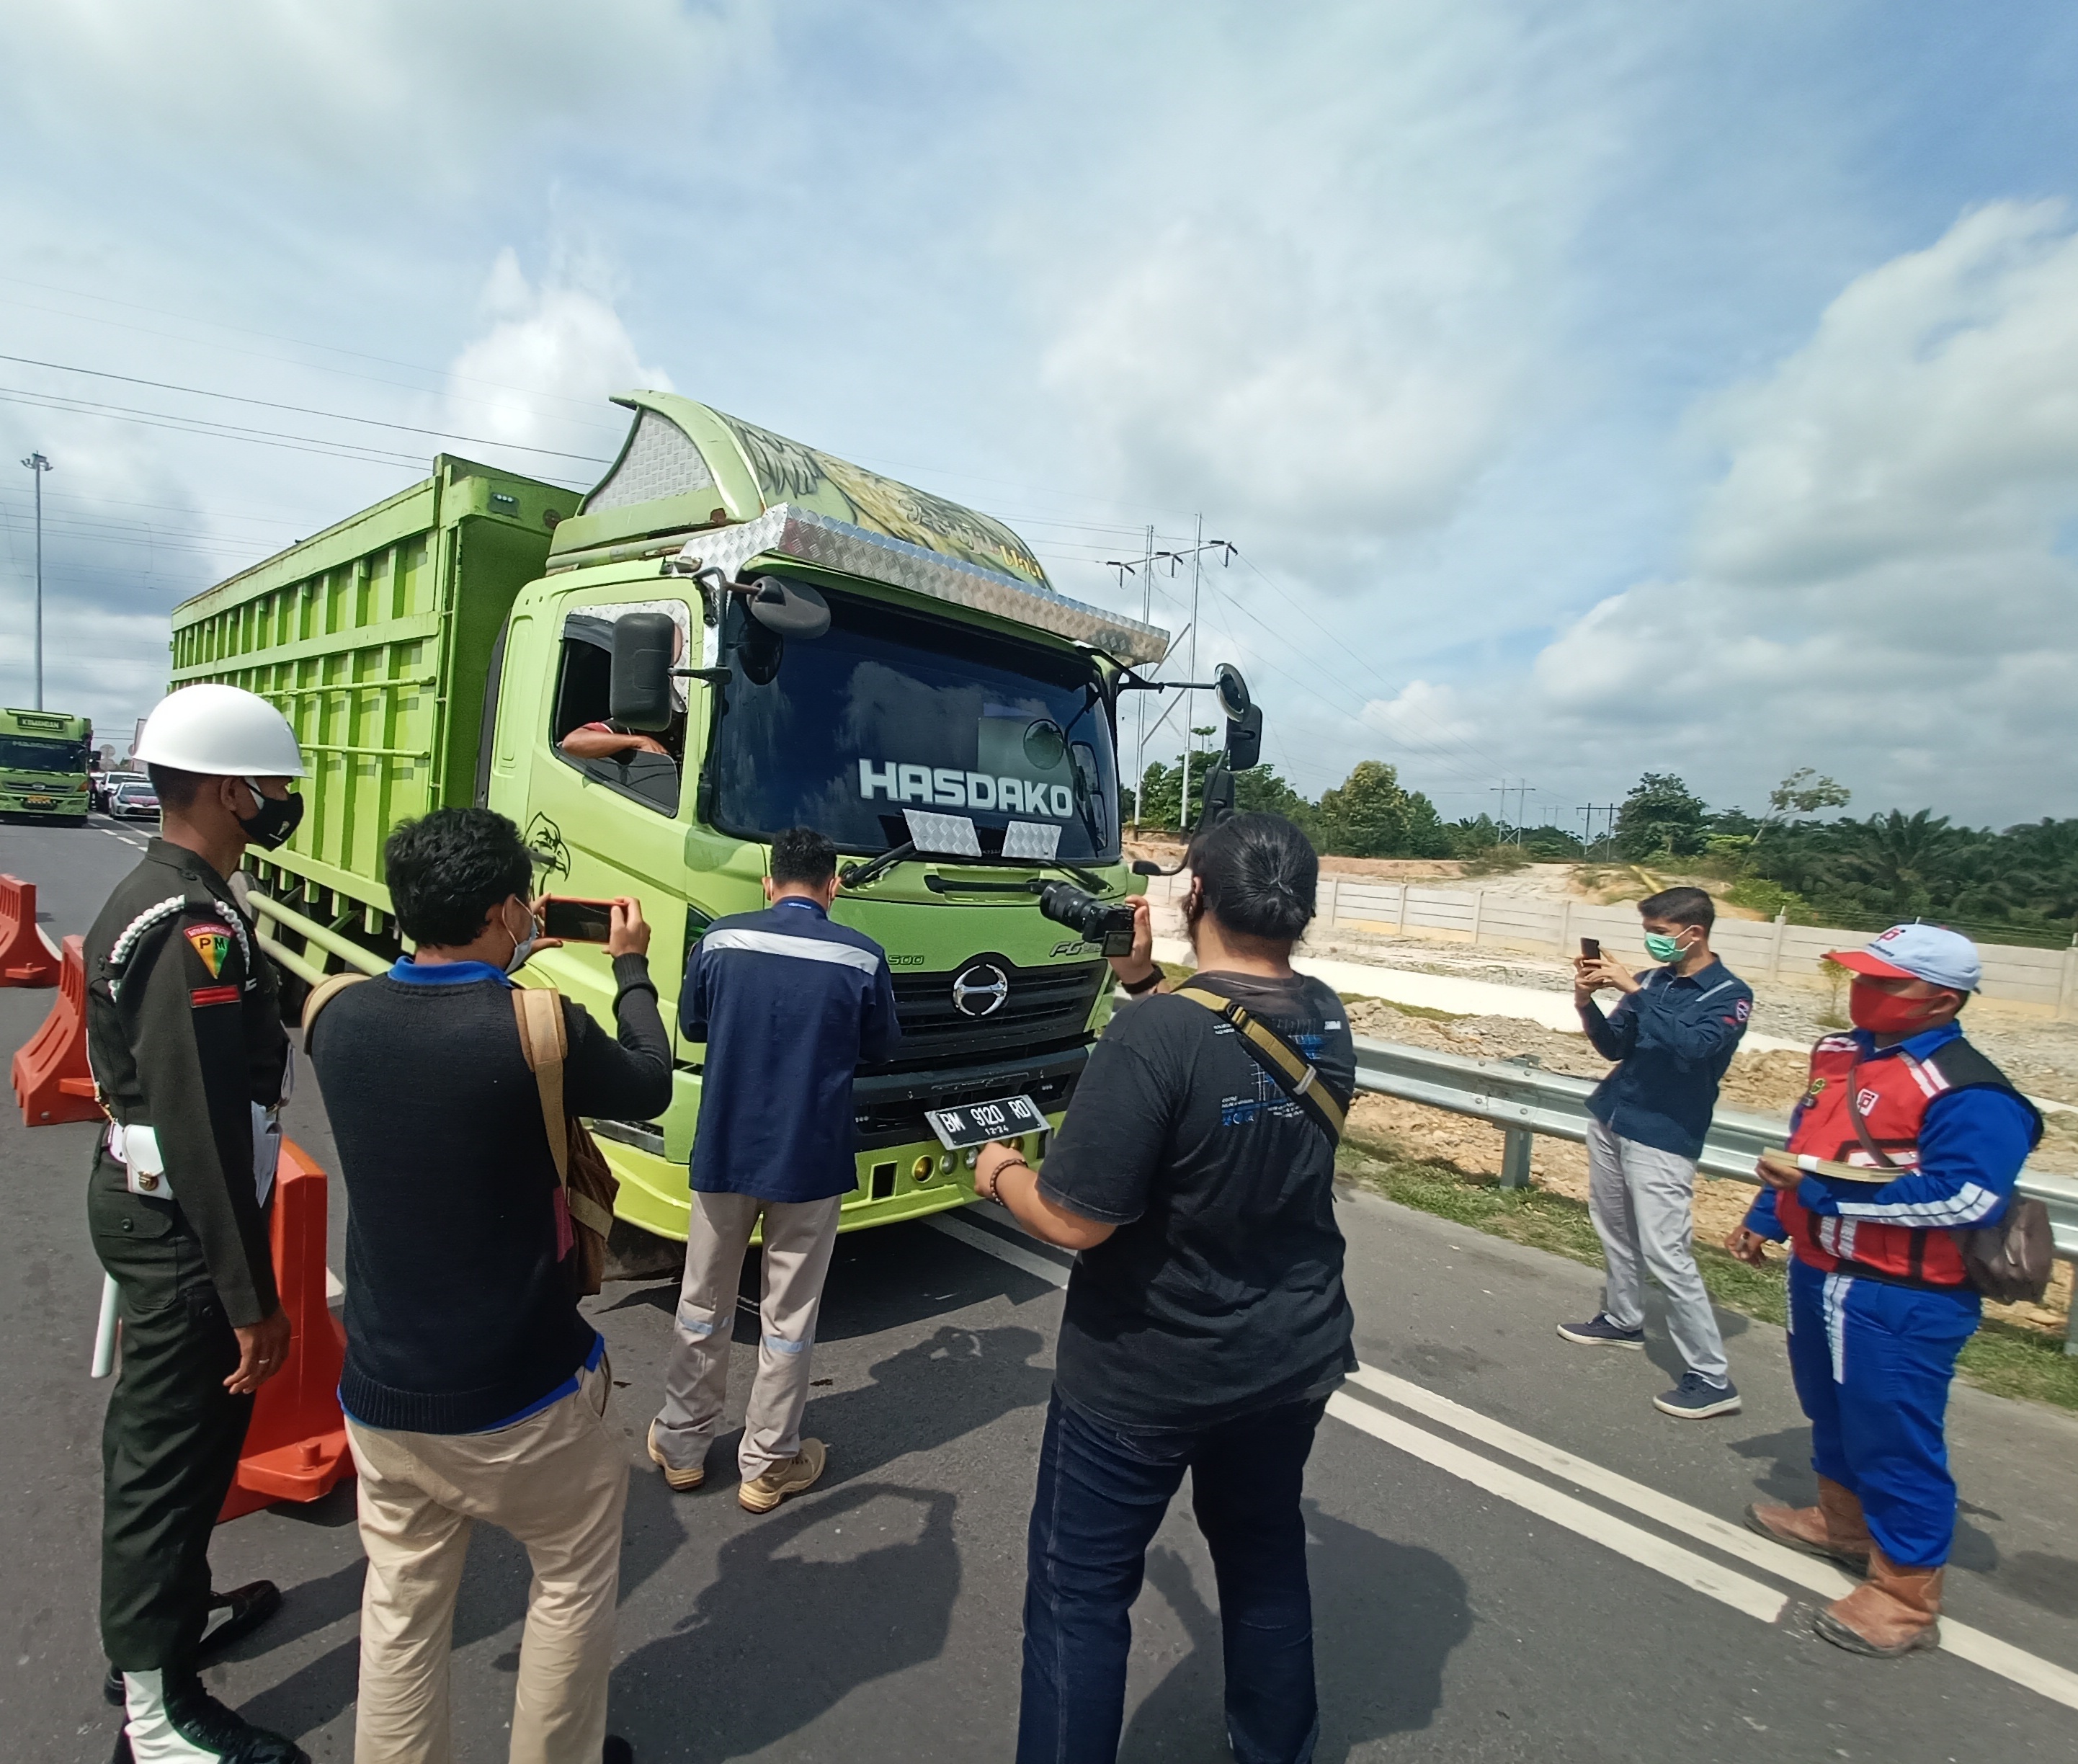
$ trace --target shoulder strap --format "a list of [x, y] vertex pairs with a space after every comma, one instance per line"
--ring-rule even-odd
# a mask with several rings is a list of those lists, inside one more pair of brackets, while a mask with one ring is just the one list
[[563, 1100], [563, 1069], [566, 1052], [565, 1027], [560, 993], [553, 988], [515, 987], [512, 995], [523, 1053], [536, 1080], [544, 1124], [559, 1181], [567, 1183], [569, 1155], [567, 1119]]
[[1950, 1093], [1972, 1088], [1997, 1089], [2013, 1098], [2030, 1116], [2033, 1144], [2038, 1145], [2046, 1127], [2040, 1111], [1992, 1060], [1966, 1038], [1959, 1036], [1937, 1049], [1924, 1063], [1936, 1069]]
[[1316, 1070], [1283, 1037], [1251, 1016], [1241, 1005], [1194, 977], [1175, 989], [1174, 995], [1187, 998], [1226, 1020], [1236, 1031], [1245, 1049], [1325, 1135], [1332, 1148], [1337, 1145], [1344, 1128], [1346, 1111], [1321, 1081]]
[[1859, 1080], [1862, 1062], [1858, 1059], [1851, 1067], [1846, 1099], [1848, 1114], [1857, 1136], [1864, 1149], [1880, 1168], [1894, 1169], [1900, 1167], [1876, 1142], [1869, 1132], [1859, 1101]]
[[370, 977], [357, 971], [347, 971], [329, 976], [311, 991], [305, 1002], [300, 1024], [306, 1053], [309, 1052], [311, 1036], [319, 1015], [328, 1003], [348, 986], [361, 982]]

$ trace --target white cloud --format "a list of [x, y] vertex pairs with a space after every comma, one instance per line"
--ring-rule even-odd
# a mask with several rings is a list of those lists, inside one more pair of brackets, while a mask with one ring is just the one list
[[[529, 281], [510, 247], [496, 258], [478, 304], [489, 327], [461, 349], [449, 369], [453, 426], [512, 444], [598, 455], [601, 449], [601, 425], [615, 414], [604, 401], [614, 394], [633, 389], [673, 390], [670, 376], [660, 366], [645, 365], [613, 303], [599, 293], [562, 281]], [[534, 468], [546, 476], [582, 479], [588, 468], [574, 461], [540, 461]]]
[[1390, 699], [1373, 699], [1364, 706], [1360, 719], [1365, 726], [1396, 744], [1417, 750], [1477, 739], [1481, 733], [1477, 719], [1456, 687], [1417, 679]]
[[1518, 439], [1553, 384], [1559, 273], [1621, 136], [1621, 77], [1643, 40], [1609, 31], [1608, 9], [1584, 5], [1558, 25], [1511, 5], [1320, 8], [1296, 42], [1283, 26], [1253, 40], [1229, 18], [1215, 55], [1186, 45], [1129, 147], [1075, 179], [1071, 234], [1100, 215], [1105, 236], [1074, 251], [1052, 312], [1042, 370], [1116, 481], [1166, 504], [1244, 510], [1253, 528], [1321, 561], [1446, 523], [1480, 473]]
[[286, 165], [332, 182], [403, 175], [419, 194], [465, 190], [498, 174], [499, 152], [511, 143], [582, 117], [590, 130], [640, 131], [657, 106], [683, 106], [764, 48], [764, 7], [756, 0], [714, 0], [708, 5], [635, 0], [582, 9], [548, 0], [449, 0], [436, 6], [392, 0], [315, 6], [294, 0], [214, 0], [202, 6], [165, 0], [69, 0], [63, 6], [12, 6], [0, 28], [0, 94], [40, 137], [74, 142], [73, 151], [132, 156], [146, 142], [171, 148], [185, 167], [212, 153], [236, 160], [254, 186]]
[[1525, 732], [1578, 742], [1575, 752], [1634, 753], [1633, 767], [1678, 761], [1714, 785], [1812, 762], [1851, 782], [1869, 806], [1929, 802], [1977, 819], [2078, 812], [2070, 754], [2078, 745], [2078, 570], [2068, 544], [2078, 497], [2078, 240], [2057, 206], [1997, 203], [1964, 216], [1933, 247], [1896, 258], [1854, 281], [1828, 308], [1809, 342], [1765, 377], [1708, 404], [1698, 421], [1727, 450], [1725, 471], [1700, 506], [1687, 577], [1639, 585], [1593, 607], [1543, 649], [1533, 669], [1540, 715]]

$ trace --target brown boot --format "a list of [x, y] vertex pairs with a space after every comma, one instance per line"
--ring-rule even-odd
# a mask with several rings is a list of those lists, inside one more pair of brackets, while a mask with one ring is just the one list
[[1749, 1505], [1745, 1516], [1749, 1528], [1803, 1553], [1836, 1561], [1859, 1573], [1867, 1573], [1872, 1545], [1859, 1497], [1842, 1485], [1821, 1476], [1818, 1480], [1819, 1504], [1807, 1508]]
[[1903, 1568], [1888, 1561], [1879, 1547], [1871, 1545], [1869, 1579], [1847, 1596], [1813, 1614], [1812, 1626], [1820, 1637], [1849, 1651], [1882, 1658], [1897, 1657], [1918, 1649], [1937, 1647], [1943, 1568]]

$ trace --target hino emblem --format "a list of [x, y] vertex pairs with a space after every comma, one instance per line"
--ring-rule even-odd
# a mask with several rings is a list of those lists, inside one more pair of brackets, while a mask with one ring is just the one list
[[951, 990], [954, 1007], [962, 1015], [975, 1018], [988, 1016], [1001, 1007], [1009, 996], [1009, 982], [1001, 969], [987, 963], [974, 963], [960, 972], [953, 981]]

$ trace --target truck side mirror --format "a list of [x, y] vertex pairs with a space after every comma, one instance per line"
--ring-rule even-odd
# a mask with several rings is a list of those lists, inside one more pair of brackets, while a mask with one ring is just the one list
[[1262, 736], [1263, 714], [1260, 707], [1250, 704], [1241, 716], [1231, 719], [1227, 722], [1225, 749], [1225, 769], [1232, 774], [1253, 769], [1260, 761]]
[[667, 613], [644, 611], [624, 615], [615, 622], [609, 689], [609, 715], [612, 719], [633, 732], [658, 732], [670, 728], [674, 711], [670, 682], [677, 640], [677, 626]]

